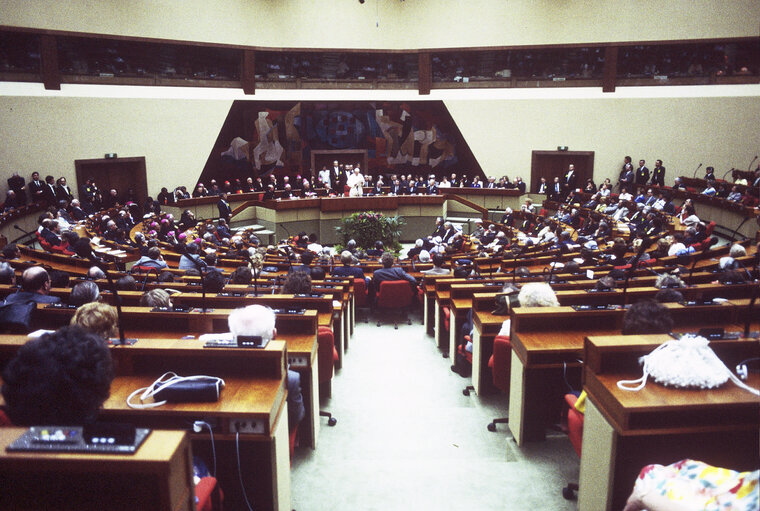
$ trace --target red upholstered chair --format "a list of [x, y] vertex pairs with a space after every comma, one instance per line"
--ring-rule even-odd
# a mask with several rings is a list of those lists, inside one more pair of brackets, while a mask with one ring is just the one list
[[209, 476], [201, 478], [195, 486], [196, 509], [199, 511], [222, 511], [223, 496], [221, 490], [218, 485], [216, 478]]
[[446, 332], [450, 332], [450, 323], [451, 311], [449, 307], [443, 307], [442, 312], [443, 310], [444, 318], [444, 325]]
[[[368, 308], [369, 305], [368, 300], [368, 290], [366, 285], [366, 281], [362, 278], [354, 278], [354, 303], [357, 310], [361, 308]], [[366, 322], [368, 322], [368, 316], [365, 315], [364, 320]]]
[[708, 225], [706, 226], [705, 233], [708, 239], [712, 234], [714, 230], [716, 225], [716, 221], [710, 221]]
[[[320, 394], [324, 393], [328, 398], [331, 394], [331, 382], [334, 371], [334, 365], [338, 358], [338, 353], [334, 341], [334, 335], [332, 329], [326, 326], [320, 326], [318, 330], [318, 375], [320, 390]], [[319, 415], [328, 418], [328, 425], [333, 426], [337, 423], [337, 419], [332, 417], [331, 413], [324, 411], [320, 411]]]
[[[509, 387], [511, 364], [511, 344], [509, 336], [497, 336], [494, 340], [493, 351], [488, 363], [490, 369], [492, 374], [492, 380], [495, 387], [505, 393], [508, 393]], [[492, 432], [496, 432], [496, 424], [500, 423], [504, 424], [508, 423], [508, 418], [497, 418], [487, 425], [487, 429]]]
[[[565, 400], [569, 407], [568, 414], [568, 433], [571, 443], [577, 454], [580, 457], [582, 453], [582, 443], [584, 420], [584, 415], [575, 409], [575, 404], [578, 398], [575, 394], [565, 394]], [[575, 493], [578, 489], [577, 483], [570, 483], [562, 489], [563, 498], [570, 500], [575, 498]]]
[[[400, 315], [406, 315], [407, 324], [411, 325], [411, 321], [408, 317], [408, 308], [412, 305], [414, 292], [409, 282], [405, 280], [399, 280], [397, 281], [384, 281], [380, 283], [376, 298], [376, 306], [378, 309], [393, 310], [398, 310]], [[394, 328], [398, 329], [398, 322], [394, 320]], [[381, 326], [381, 321], [377, 320], [377, 327]]]

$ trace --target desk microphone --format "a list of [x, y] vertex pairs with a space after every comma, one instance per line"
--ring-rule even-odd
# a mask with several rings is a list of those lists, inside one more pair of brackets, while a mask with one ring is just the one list
[[201, 292], [202, 292], [201, 301], [201, 312], [207, 312], [206, 301], [206, 295], [204, 275], [204, 269], [206, 265], [200, 262], [200, 255], [195, 255], [199, 258], [197, 260], [189, 254], [187, 250], [187, 246], [181, 243], [176, 246], [181, 248], [178, 249], [186, 258], [190, 260], [199, 272], [200, 276]]
[[626, 272], [626, 275], [624, 283], [622, 301], [623, 306], [627, 305], [626, 304], [627, 296], [627, 290], [629, 285], [629, 281], [632, 275], [636, 269], [638, 265], [639, 261], [643, 254], [652, 244], [653, 240], [649, 238], [643, 238], [640, 246], [638, 251], [635, 256], [631, 259], [630, 264], [631, 265]]
[[750, 338], [750, 327], [752, 316], [752, 312], [755, 302], [760, 294], [760, 285], [755, 287], [751, 300], [750, 300], [747, 312], [747, 318], [745, 323], [744, 334], [744, 338]]
[[691, 286], [691, 278], [693, 273], [695, 269], [696, 264], [699, 260], [703, 258], [707, 251], [714, 245], [718, 243], [718, 239], [715, 237], [711, 237], [709, 241], [705, 245], [701, 252], [695, 254], [687, 279], [687, 285]]
[[703, 164], [701, 163], [700, 163], [695, 170], [693, 174], [693, 178], [696, 178], [697, 171], [701, 168]]
[[151, 269], [150, 267], [146, 273], [146, 274], [142, 283], [141, 291], [144, 291], [147, 281], [151, 272], [155, 270], [157, 280], [160, 274], [157, 268], [151, 267]]
[[117, 323], [119, 335], [119, 339], [113, 345], [125, 345], [129, 344], [125, 338], [122, 316], [121, 303], [121, 297], [119, 296], [117, 288], [113, 279], [109, 272], [108, 265], [100, 258], [95, 255], [90, 245], [81, 244], [79, 248], [79, 255], [88, 259], [96, 266], [104, 272], [111, 292], [115, 300], [117, 315]]
[[757, 154], [750, 163], [747, 170], [750, 171], [751, 171], [751, 167], [754, 162], [758, 159], [758, 158]]
[[[736, 169], [732, 168], [731, 168], [722, 175], [721, 180], [725, 180], [726, 175], [728, 175], [728, 173], [733, 171]], [[751, 167], [751, 164], [750, 165]]]

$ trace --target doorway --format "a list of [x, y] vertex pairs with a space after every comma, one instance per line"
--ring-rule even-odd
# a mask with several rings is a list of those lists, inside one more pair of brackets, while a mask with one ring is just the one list
[[593, 178], [594, 162], [594, 151], [540, 151], [532, 150], [531, 171], [531, 193], [537, 192], [541, 177], [544, 177], [549, 184], [553, 182], [554, 177], [563, 177], [570, 164], [574, 164], [578, 177], [578, 187], [583, 188], [588, 178]]
[[88, 178], [93, 180], [105, 198], [111, 189], [116, 189], [120, 200], [124, 201], [130, 196], [129, 191], [132, 190], [132, 197], [141, 209], [148, 195], [147, 190], [146, 168], [145, 157], [128, 157], [124, 158], [75, 160], [75, 164], [77, 183], [77, 190], [81, 190], [81, 185], [85, 183]]

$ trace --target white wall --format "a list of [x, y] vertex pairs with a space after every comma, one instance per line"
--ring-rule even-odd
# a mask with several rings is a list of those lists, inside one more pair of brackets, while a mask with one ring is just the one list
[[355, 0], [184, 0], [0, 0], [0, 24], [20, 27], [271, 47], [376, 48], [397, 49], [660, 40], [759, 36], [760, 10], [755, 0], [368, 0], [363, 5]]
[[[627, 98], [621, 89], [617, 94], [587, 99], [519, 97], [512, 91], [488, 91], [492, 99], [465, 99], [471, 96], [459, 94], [459, 99], [445, 99], [445, 104], [486, 174], [530, 177], [531, 150], [553, 150], [559, 145], [568, 145], [570, 150], [595, 151], [595, 179], [616, 178], [624, 155], [646, 159], [650, 165], [657, 158], [662, 159], [667, 169], [666, 182], [671, 183], [674, 176], [681, 174], [691, 175], [698, 162], [714, 166], [719, 175], [732, 167], [744, 169], [760, 148], [760, 131], [756, 128], [760, 114], [760, 96], [671, 98]], [[149, 193], [156, 194], [161, 186], [195, 185], [230, 107], [231, 99], [163, 99], [3, 96], [0, 86], [0, 130], [4, 139], [0, 147], [0, 174], [7, 176], [16, 170], [27, 179], [34, 170], [64, 177], [75, 183], [74, 159], [101, 158], [106, 153], [115, 152], [122, 156], [146, 156]], [[299, 100], [299, 91], [291, 91], [291, 98]], [[716, 89], [697, 87], [690, 90], [711, 91]], [[5, 192], [6, 182], [2, 178], [0, 188]], [[179, 97], [187, 90], [174, 90]], [[111, 87], [105, 89], [121, 91], [125, 88]]]
[[530, 177], [531, 150], [556, 150], [557, 146], [566, 145], [571, 150], [595, 152], [595, 182], [610, 177], [615, 183], [625, 155], [631, 155], [635, 162], [644, 158], [651, 170], [655, 159], [662, 159], [666, 168], [666, 184], [670, 184], [676, 175], [691, 175], [699, 162], [714, 166], [719, 175], [731, 168], [745, 169], [760, 147], [760, 133], [756, 123], [760, 115], [760, 97], [712, 98], [585, 99], [549, 99], [470, 101], [447, 101], [446, 105], [486, 174]]
[[[103, 158], [106, 153], [117, 153], [120, 157], [146, 156], [148, 193], [155, 196], [162, 186], [195, 185], [231, 105], [230, 101], [91, 98], [25, 97], [0, 97], [0, 131], [4, 140], [0, 147], [0, 174], [8, 177], [16, 170], [28, 181], [32, 172], [38, 170], [43, 177], [49, 173], [57, 178], [64, 175], [71, 184], [76, 183], [74, 160], [81, 159]], [[6, 179], [2, 179], [3, 198], [7, 187]]]

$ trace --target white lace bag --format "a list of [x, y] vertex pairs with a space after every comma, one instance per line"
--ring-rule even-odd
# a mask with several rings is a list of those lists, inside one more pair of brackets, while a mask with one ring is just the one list
[[659, 346], [649, 354], [640, 358], [639, 362], [643, 365], [643, 374], [641, 378], [634, 380], [621, 380], [616, 383], [621, 390], [638, 391], [645, 387], [649, 375], [657, 382], [666, 386], [681, 388], [700, 388], [704, 389], [717, 388], [730, 379], [738, 386], [756, 395], [760, 395], [760, 391], [746, 385], [726, 367], [709, 346], [709, 341], [703, 337], [686, 336], [678, 340], [668, 341]]

